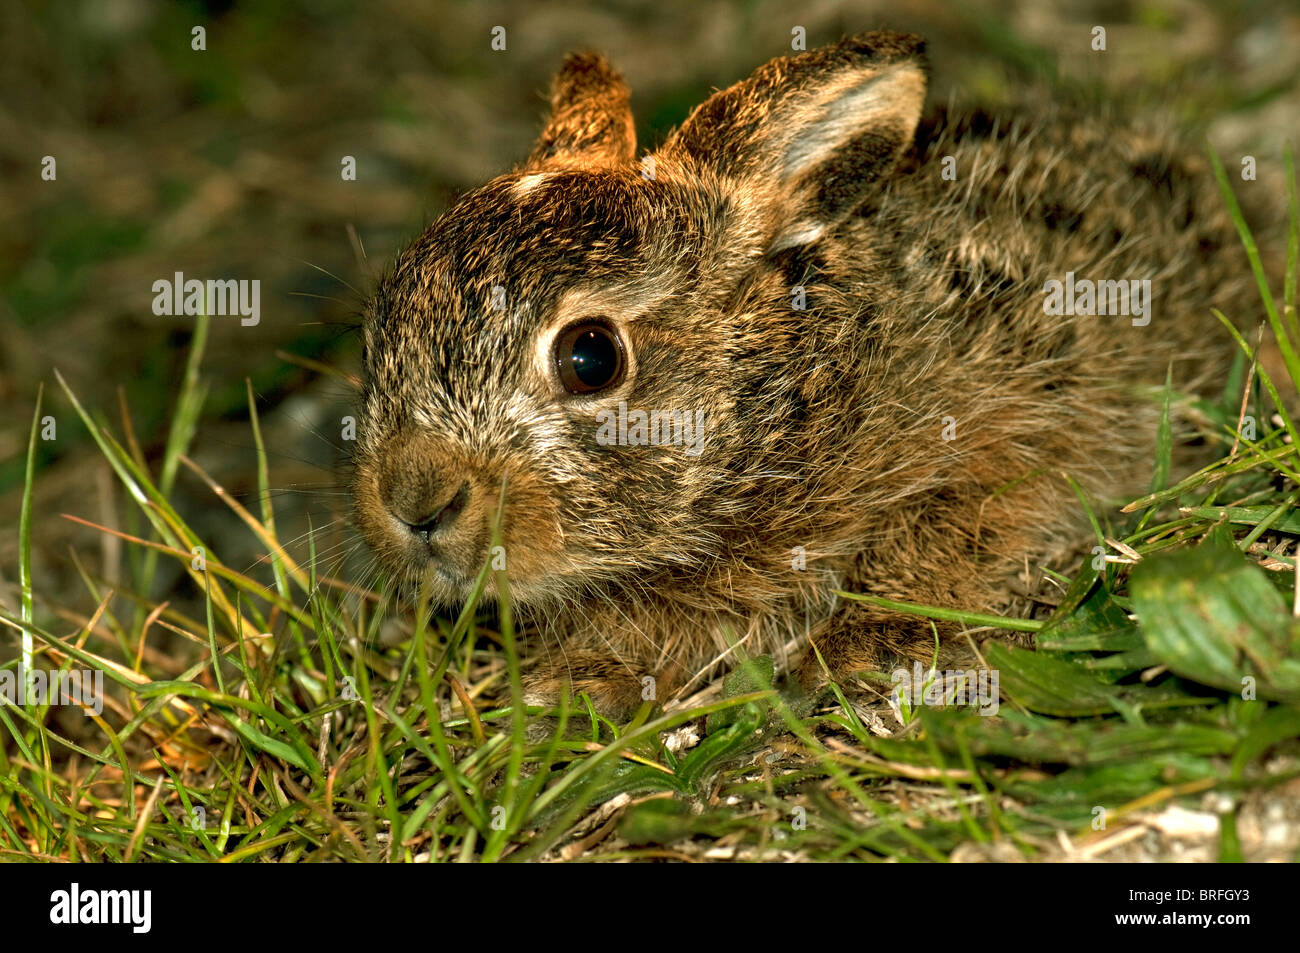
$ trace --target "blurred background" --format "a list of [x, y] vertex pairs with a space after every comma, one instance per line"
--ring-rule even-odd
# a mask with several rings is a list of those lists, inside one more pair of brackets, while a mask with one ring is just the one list
[[[235, 317], [214, 317], [202, 371], [210, 387], [191, 455], [237, 498], [256, 511], [257, 485], [245, 381], [251, 381], [270, 455], [271, 479], [282, 539], [346, 515], [346, 497], [334, 475], [359, 352], [356, 328], [365, 297], [392, 256], [460, 192], [508, 169], [526, 155], [542, 115], [547, 84], [563, 53], [576, 47], [605, 51], [631, 84], [642, 146], [653, 146], [703, 98], [791, 48], [792, 30], [803, 27], [808, 48], [881, 26], [923, 33], [930, 40], [931, 96], [1004, 100], [1031, 82], [1084, 90], [1134, 112], [1159, 113], [1208, 138], [1233, 167], [1243, 152], [1258, 156], [1259, 187], [1283, 204], [1282, 145], [1300, 126], [1300, 11], [1292, 0], [886, 3], [868, 0], [802, 2], [422, 3], [405, 0], [271, 0], [254, 4], [136, 0], [7, 1], [0, 6], [0, 559], [0, 605], [16, 608], [17, 522], [27, 440], [39, 384], [58, 436], [39, 444], [33, 559], [38, 598], [93, 606], [72, 556], [93, 576], [117, 580], [129, 555], [115, 540], [61, 517], [64, 512], [124, 530], [122, 491], [54, 380], [56, 367], [84, 404], [123, 432], [124, 406], [146, 458], [160, 457], [196, 319], [153, 314], [153, 282], [173, 277], [260, 280], [261, 321], [247, 328]], [[182, 470], [173, 502], [231, 566], [252, 564], [256, 542], [200, 480]], [[344, 155], [356, 158], [355, 182], [340, 176]], [[1095, 26], [1106, 29], [1106, 52], [1091, 49]], [[329, 537], [340, 547], [351, 537], [340, 521]], [[506, 50], [492, 49], [492, 30], [504, 26]], [[56, 160], [56, 179], [41, 177], [46, 155]], [[169, 566], [156, 598], [181, 576]], [[203, 27], [205, 50], [194, 50], [194, 27]]]

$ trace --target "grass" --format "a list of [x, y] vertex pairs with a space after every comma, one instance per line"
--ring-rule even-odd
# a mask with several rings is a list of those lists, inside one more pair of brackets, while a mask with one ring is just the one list
[[[1032, 631], [1037, 652], [988, 641], [982, 659], [999, 674], [999, 714], [887, 698], [869, 684], [833, 685], [815, 699], [779, 687], [767, 658], [747, 659], [715, 690], [667, 712], [647, 704], [627, 725], [606, 721], [583, 696], [548, 711], [522, 704], [520, 652], [507, 603], [491, 627], [477, 605], [492, 569], [484, 566], [473, 598], [456, 619], [397, 609], [391, 596], [329, 577], [313, 537], [297, 560], [277, 534], [266, 451], [250, 386], [248, 396], [261, 506], [250, 513], [189, 458], [206, 395], [201, 363], [208, 324], [199, 320], [162, 459], [150, 468], [125, 417], [120, 433], [85, 408], [60, 376], [58, 383], [127, 493], [139, 531], [103, 528], [136, 551], [125, 585], [81, 575], [95, 612], [67, 627], [71, 613], [41, 599], [31, 574], [31, 503], [41, 420], [40, 397], [29, 440], [21, 520], [21, 606], [0, 611], [20, 656], [1, 668], [93, 669], [110, 685], [100, 712], [55, 711], [49, 703], [0, 704], [0, 859], [126, 861], [431, 861], [721, 859], [945, 861], [958, 852], [1008, 857], [1106, 856], [1146, 830], [1141, 818], [1179, 800], [1221, 815], [1213, 859], [1245, 859], [1238, 814], [1300, 778], [1300, 603], [1297, 433], [1285, 398], [1231, 324], [1242, 355], [1221, 401], [1203, 406], [1225, 453], [1203, 470], [1170, 486], [1171, 390], [1166, 386], [1151, 492], [1108, 517], [1082, 498], [1097, 536], [1096, 556], [1059, 581], [1061, 601], [1048, 618], [1011, 620], [898, 603], [890, 607], [988, 630]], [[228, 565], [168, 501], [178, 478], [201, 479], [266, 552], [264, 565], [243, 572]], [[1293, 381], [1300, 381], [1296, 287], [1299, 219], [1292, 168], [1287, 265], [1281, 313], [1275, 307], [1254, 243], [1216, 158], [1219, 179], [1250, 256], [1269, 321]], [[175, 560], [202, 596], [201, 617], [150, 598], [159, 561]], [[181, 667], [169, 671], [148, 643], [166, 632]], [[404, 627], [399, 644], [380, 644], [384, 626]]]

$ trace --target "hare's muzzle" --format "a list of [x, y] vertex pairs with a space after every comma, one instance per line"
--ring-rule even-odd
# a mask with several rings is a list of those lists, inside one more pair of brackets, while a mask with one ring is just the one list
[[454, 585], [467, 583], [475, 577], [486, 556], [490, 540], [490, 509], [500, 495], [493, 492], [490, 469], [428, 435], [404, 433], [388, 439], [373, 457], [359, 465], [355, 488], [357, 524], [376, 553], [391, 569], [420, 572], [431, 566], [447, 581]]
[[[483, 458], [450, 440], [415, 430], [395, 434], [358, 460], [353, 487], [357, 525], [380, 561], [395, 573], [421, 579], [432, 569], [436, 599], [455, 604], [468, 596], [490, 555], [493, 569], [506, 570], [513, 597], [522, 602], [545, 593], [556, 571], [571, 568], [572, 560], [566, 548], [554, 491], [547, 479], [518, 458], [503, 462]], [[493, 531], [500, 507], [501, 549], [494, 549]], [[489, 580], [488, 595], [495, 597], [495, 572]]]
[[446, 499], [440, 499], [447, 494], [430, 497], [421, 485], [414, 487], [415, 493], [409, 492], [413, 487], [398, 485], [381, 486], [381, 498], [388, 511], [411, 532], [431, 542], [449, 536], [454, 529], [458, 517], [464, 511], [470, 495], [470, 484], [466, 480]]

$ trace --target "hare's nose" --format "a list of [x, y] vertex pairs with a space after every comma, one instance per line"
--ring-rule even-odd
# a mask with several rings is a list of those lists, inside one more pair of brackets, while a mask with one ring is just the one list
[[411, 492], [413, 488], [388, 487], [386, 492], [381, 492], [385, 506], [394, 517], [407, 526], [412, 533], [429, 538], [433, 538], [449, 529], [466, 507], [470, 496], [470, 483], [466, 481], [456, 488], [438, 493], [429, 487], [421, 487], [419, 492]]

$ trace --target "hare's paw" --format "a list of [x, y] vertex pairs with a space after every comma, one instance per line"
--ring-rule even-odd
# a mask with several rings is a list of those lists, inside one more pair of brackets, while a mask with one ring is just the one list
[[529, 704], [555, 705], [566, 690], [575, 698], [586, 692], [599, 713], [615, 721], [629, 720], [645, 701], [658, 702], [660, 695], [659, 679], [640, 666], [597, 654], [568, 652], [565, 656], [542, 662], [524, 678], [525, 699]]
[[929, 664], [935, 652], [934, 635], [926, 620], [869, 609], [859, 604], [850, 604], [832, 618], [826, 630], [814, 638], [797, 670], [797, 679], [805, 690], [811, 691], [823, 687], [829, 678], [841, 683], [859, 672], [889, 672], [900, 667], [909, 667], [914, 660]]

